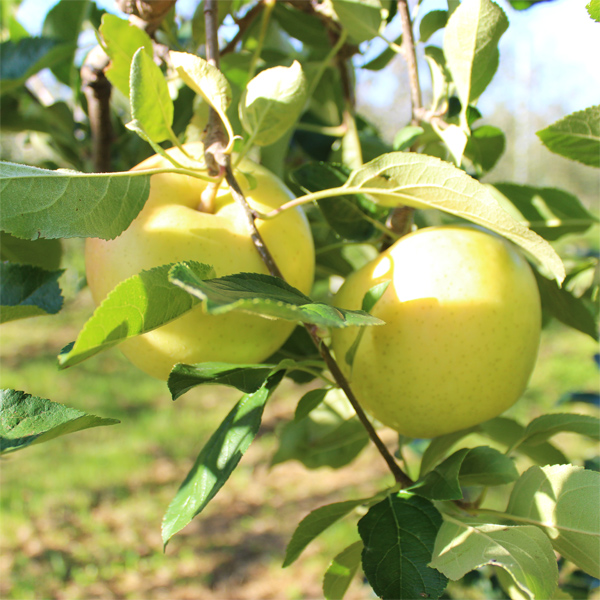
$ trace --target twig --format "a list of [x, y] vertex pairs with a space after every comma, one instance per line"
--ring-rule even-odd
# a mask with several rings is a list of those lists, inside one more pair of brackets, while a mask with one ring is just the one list
[[[243, 210], [252, 240], [263, 261], [272, 275], [284, 279], [282, 274], [256, 226], [256, 216], [249, 205], [233, 173], [229, 155], [221, 152], [219, 148], [224, 142], [225, 134], [223, 126], [217, 113], [212, 110], [209, 117], [209, 130], [211, 131], [212, 141], [210, 148], [205, 149], [207, 164], [213, 163], [221, 165], [222, 171], [234, 197]], [[339, 387], [345, 392], [358, 417], [367, 431], [369, 436], [386, 462], [396, 481], [406, 487], [414, 482], [404, 473], [380, 438], [356, 399], [348, 381], [331, 354], [328, 347], [318, 334], [316, 326], [305, 323], [305, 327]], [[217, 15], [216, 0], [206, 0], [204, 12], [206, 27], [206, 52], [207, 60], [218, 67], [218, 45], [216, 33]]]
[[411, 94], [412, 112], [412, 124], [417, 126], [418, 122], [417, 113], [422, 107], [422, 101], [421, 90], [419, 82], [418, 70], [411, 18], [408, 4], [408, 0], [398, 0], [398, 12], [400, 16], [402, 27], [402, 42], [403, 54], [407, 62]]
[[242, 18], [237, 21], [238, 31], [232, 39], [223, 49], [220, 53], [221, 56], [225, 55], [234, 51], [237, 44], [242, 38], [244, 34], [251, 25], [256, 17], [263, 8], [263, 3], [261, 2], [252, 7]]
[[81, 69], [82, 88], [87, 100], [92, 142], [92, 157], [94, 172], [107, 172], [111, 170], [111, 146], [113, 139], [113, 135], [110, 110], [111, 84], [105, 76], [104, 71], [109, 62], [109, 58], [99, 44], [89, 52]]

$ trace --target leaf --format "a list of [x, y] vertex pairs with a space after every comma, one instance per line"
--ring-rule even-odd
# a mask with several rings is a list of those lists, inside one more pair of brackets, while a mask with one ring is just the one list
[[493, 126], [488, 125], [484, 125], [473, 130], [468, 140], [465, 150], [465, 155], [473, 164], [479, 173], [483, 174], [493, 168], [503, 153], [505, 148], [506, 142], [504, 133], [499, 129]]
[[234, 142], [234, 133], [226, 113], [227, 109], [231, 102], [232, 98], [231, 88], [227, 80], [220, 70], [203, 59], [192, 54], [181, 52], [170, 51], [169, 56], [174, 67], [185, 83], [205, 100], [218, 114], [229, 136], [229, 142], [226, 152], [230, 152]]
[[194, 387], [205, 384], [214, 384], [231, 386], [245, 393], [253, 393], [262, 387], [267, 376], [273, 372], [275, 365], [261, 364], [237, 364], [214, 362], [208, 362], [195, 365], [178, 364], [172, 369], [167, 382], [173, 401], [178, 398]]
[[146, 32], [127, 21], [106, 12], [102, 17], [102, 21], [99, 32], [104, 43], [103, 48], [110, 58], [111, 62], [105, 71], [106, 76], [114, 87], [118, 89], [126, 98], [130, 98], [130, 75], [132, 59], [138, 49], [142, 47], [149, 58], [153, 59], [153, 48], [152, 41]]
[[431, 565], [453, 580], [460, 579], [469, 572], [485, 565], [501, 567], [509, 574], [527, 598], [545, 600], [554, 596], [558, 581], [558, 570], [551, 544], [539, 528], [532, 526], [518, 526], [512, 527], [459, 520], [446, 515], [436, 541]]
[[297, 460], [310, 469], [317, 469], [325, 466], [337, 469], [347, 465], [368, 445], [369, 439], [367, 432], [356, 416], [348, 401], [341, 391], [334, 389], [329, 392], [322, 403], [311, 411], [305, 418], [286, 423], [279, 434], [279, 447], [272, 459], [272, 464], [278, 464], [290, 460]]
[[324, 399], [328, 391], [327, 389], [314, 389], [303, 395], [297, 405], [294, 417], [294, 421], [297, 422], [308, 416], [310, 412], [316, 408]]
[[289, 67], [278, 66], [263, 70], [250, 81], [242, 95], [242, 99], [239, 105], [239, 114], [242, 125], [256, 145], [265, 146], [272, 144], [280, 138], [296, 123], [304, 108], [307, 90], [306, 79], [301, 66], [297, 60]]
[[[81, 330], [74, 344], [65, 348], [58, 357], [60, 368], [66, 368], [74, 365], [129, 338], [152, 330], [186, 313], [197, 305], [198, 301], [178, 288], [169, 284], [168, 275], [171, 264], [151, 269], [129, 278], [119, 284], [107, 296]], [[196, 273], [203, 271], [208, 276], [214, 273], [211, 267], [196, 262]]]
[[586, 232], [589, 228], [598, 223], [598, 218], [588, 211], [577, 197], [563, 190], [552, 188], [545, 188], [507, 183], [496, 183], [492, 185], [502, 196], [504, 201], [508, 200], [518, 210], [517, 218], [531, 229], [546, 239], [552, 241], [569, 234]]
[[56, 314], [62, 308], [63, 300], [62, 293], [57, 281], [62, 274], [64, 270], [47, 271], [39, 267], [28, 265], [21, 265], [2, 262], [0, 266], [0, 323], [36, 316], [48, 314]]
[[284, 568], [292, 564], [300, 555], [309, 544], [328, 528], [336, 522], [359, 506], [365, 504], [369, 499], [356, 499], [326, 505], [314, 510], [304, 517], [294, 532], [287, 546], [284, 561], [282, 567]]
[[371, 507], [365, 516], [358, 522], [358, 530], [364, 544], [362, 559], [363, 571], [376, 594], [381, 598], [390, 600], [424, 598], [439, 598], [444, 590], [447, 580], [445, 576], [428, 566], [431, 560], [436, 536], [442, 524], [442, 517], [432, 503], [423, 498], [400, 493], [389, 495], [386, 499]]
[[311, 51], [318, 51], [326, 53], [331, 49], [327, 35], [327, 30], [324, 24], [316, 15], [300, 10], [293, 6], [280, 2], [275, 2], [274, 9], [272, 15], [273, 17], [283, 29], [287, 33], [292, 37], [311, 47]]
[[[347, 195], [317, 201], [319, 207], [328, 224], [338, 235], [345, 239], [359, 242], [371, 239], [376, 231], [373, 223], [367, 220], [369, 216], [366, 210], [362, 208], [360, 200], [356, 196]], [[343, 185], [347, 179], [348, 173], [340, 166], [324, 162], [310, 162], [292, 171], [291, 178], [307, 193], [315, 192]], [[363, 197], [362, 203], [368, 203], [367, 199]]]
[[600, 22], [600, 0], [591, 0], [586, 6], [589, 15], [595, 22]]
[[41, 238], [37, 240], [25, 240], [15, 237], [8, 233], [2, 232], [0, 236], [0, 260], [14, 263], [30, 265], [36, 266], [49, 271], [57, 270], [60, 266], [62, 255], [62, 245], [59, 239], [47, 240]]
[[150, 188], [150, 175], [139, 172], [96, 174], [86, 174], [73, 171], [54, 171], [0, 161], [0, 195], [2, 199], [2, 211], [0, 215], [0, 229], [21, 238], [28, 239], [46, 238], [97, 237], [104, 239], [113, 239], [125, 230], [138, 214], [148, 197]]
[[281, 380], [284, 373], [280, 372], [267, 379], [262, 387], [254, 393], [244, 395], [236, 404], [200, 452], [195, 463], [170, 504], [163, 519], [162, 530], [162, 538], [165, 546], [171, 538], [204, 509], [225, 483], [250, 445], [259, 429], [264, 408], [266, 402]]
[[343, 598], [361, 563], [361, 556], [364, 546], [362, 541], [357, 541], [349, 546], [335, 557], [329, 566], [325, 574], [323, 582], [323, 592], [325, 600], [339, 600]]
[[[387, 46], [384, 51], [360, 67], [363, 69], [378, 71], [384, 69], [397, 55], [397, 53], [392, 46]], [[393, 41], [396, 46], [402, 46], [402, 33]]]
[[540, 416], [529, 423], [523, 434], [523, 441], [531, 445], [536, 445], [546, 441], [557, 434], [565, 432], [574, 433], [585, 436], [594, 440], [600, 441], [600, 419], [587, 415], [564, 413], [558, 414], [548, 414]]
[[143, 47], [136, 51], [131, 62], [130, 81], [130, 98], [132, 118], [138, 122], [153, 142], [160, 143], [172, 137], [172, 129], [174, 109], [165, 78], [160, 69], [154, 62], [152, 57], [148, 55]]
[[589, 166], [600, 167], [600, 104], [586, 109], [573, 113], [544, 129], [537, 132], [538, 137], [549, 150], [564, 157], [578, 161]]
[[551, 281], [534, 271], [540, 292], [543, 311], [568, 326], [590, 336], [593, 340], [598, 340], [598, 328], [594, 316], [588, 309], [584, 301], [580, 298], [578, 298], [565, 288], [558, 286], [555, 281]]
[[543, 467], [534, 466], [527, 470], [516, 483], [511, 494], [507, 509], [507, 517], [515, 516], [521, 521], [541, 527], [549, 538], [555, 551], [584, 571], [597, 579], [600, 575], [600, 505], [600, 473], [583, 469], [572, 465], [555, 465]]
[[448, 94], [449, 82], [451, 78], [446, 66], [446, 61], [442, 49], [435, 46], [427, 46], [425, 49], [425, 58], [428, 64], [430, 70], [432, 82], [432, 93], [431, 110], [439, 110], [441, 106], [446, 107]]
[[382, 22], [382, 8], [380, 0], [332, 0], [333, 7], [338, 18], [344, 29], [346, 29], [353, 43], [358, 44], [370, 40], [378, 35]]
[[1, 94], [5, 94], [22, 86], [28, 78], [45, 68], [51, 67], [67, 59], [73, 52], [75, 48], [74, 44], [64, 43], [58, 40], [39, 37], [25, 37], [16, 41], [10, 40], [0, 43], [0, 54], [2, 58], [0, 65]]
[[120, 423], [115, 419], [98, 417], [52, 401], [34, 396], [22, 391], [3, 389], [0, 393], [0, 453], [11, 452], [22, 449], [30, 445], [45, 442], [60, 436], [93, 427], [109, 425]]
[[468, 140], [468, 136], [462, 128], [457, 125], [451, 124], [444, 127], [438, 127], [433, 121], [432, 125], [437, 134], [447, 147], [456, 165], [460, 166]]
[[474, 103], [491, 81], [497, 69], [499, 61], [498, 42], [508, 27], [508, 21], [502, 9], [495, 3], [490, 0], [464, 0], [451, 15], [446, 26], [444, 41], [444, 52], [448, 69], [451, 73], [463, 108], [461, 122], [466, 129], [466, 112], [468, 105]]
[[432, 10], [423, 16], [419, 25], [420, 42], [424, 43], [427, 42], [432, 35], [439, 30], [445, 27], [449, 16], [447, 10]]
[[424, 129], [417, 126], [405, 126], [394, 136], [393, 147], [394, 151], [403, 151], [412, 146], [416, 142], [420, 135], [424, 133]]
[[516, 221], [503, 209], [485, 186], [450, 164], [433, 157], [412, 153], [388, 153], [353, 171], [342, 189], [366, 193], [382, 206], [406, 205], [421, 209], [435, 208], [466, 219], [500, 234], [517, 244], [532, 255], [541, 263], [562, 283], [565, 276], [564, 266], [559, 256], [545, 240]]
[[315, 303], [301, 292], [277, 277], [255, 273], [244, 273], [213, 279], [202, 280], [196, 274], [192, 263], [183, 262], [175, 265], [171, 270], [169, 276], [170, 281], [198, 299], [205, 301], [204, 308], [208, 314], [222, 314], [235, 310], [239, 310], [267, 317], [315, 324], [325, 327], [337, 327], [379, 325], [382, 321], [363, 312], [340, 309], [321, 303]]
[[471, 486], [475, 485], [488, 486], [502, 485], [515, 481], [520, 476], [511, 458], [485, 445], [473, 448], [464, 448], [457, 451], [447, 458], [412, 486], [408, 491], [433, 500], [459, 500], [463, 498], [462, 486]]

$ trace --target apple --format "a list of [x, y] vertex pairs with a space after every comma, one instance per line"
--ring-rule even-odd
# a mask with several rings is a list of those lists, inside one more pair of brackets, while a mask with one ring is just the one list
[[[180, 174], [166, 173], [152, 175], [149, 198], [140, 213], [124, 233], [113, 240], [87, 239], [85, 254], [87, 279], [95, 303], [99, 304], [118, 283], [142, 271], [165, 264], [186, 260], [196, 260], [213, 266], [217, 277], [243, 272], [268, 273], [250, 237], [242, 211], [224, 183], [218, 190], [213, 213], [199, 211], [200, 197], [207, 184], [202, 180]], [[132, 363], [147, 373], [165, 380], [174, 364], [218, 361], [237, 363], [255, 363], [263, 361], [284, 343], [296, 324], [285, 321], [269, 319], [236, 311], [223, 315], [206, 315], [200, 305], [179, 318], [152, 331], [125, 341], [119, 347]], [[282, 212], [276, 219], [256, 222], [258, 229], [288, 283], [309, 294], [314, 278], [314, 247], [310, 229], [303, 212], [295, 209]], [[235, 173], [251, 207], [263, 213], [278, 207], [294, 197], [279, 179], [266, 169], [248, 160], [242, 160]], [[135, 170], [170, 167], [170, 163], [162, 156], [156, 155], [135, 166]], [[177, 148], [168, 151], [181, 164], [198, 167]], [[185, 149], [191, 156], [203, 157], [202, 144], [188, 144]]]
[[409, 437], [430, 438], [472, 426], [497, 416], [515, 403], [524, 391], [535, 364], [541, 333], [541, 307], [537, 284], [529, 264], [514, 246], [505, 239], [471, 226], [445, 226], [420, 229], [403, 237], [372, 261], [348, 277], [335, 296], [335, 303], [339, 308], [359, 309], [366, 291], [387, 279], [390, 284], [371, 312], [386, 324], [366, 328], [357, 348], [352, 367], [346, 361], [346, 355], [358, 336], [357, 328], [337, 329], [332, 332], [333, 350], [363, 408], [382, 423]]

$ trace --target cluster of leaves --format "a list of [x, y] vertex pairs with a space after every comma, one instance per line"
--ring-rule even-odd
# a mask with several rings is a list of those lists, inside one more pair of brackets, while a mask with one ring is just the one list
[[[504, 135], [497, 127], [475, 125], [481, 116], [475, 105], [499, 67], [498, 43], [509, 24], [504, 11], [491, 0], [464, 0], [424, 15], [417, 28], [434, 84], [429, 107], [414, 106], [414, 122], [398, 131], [390, 148], [370, 123], [354, 113], [347, 87], [354, 64], [346, 56], [365, 52], [396, 17], [397, 4], [386, 0], [330, 0], [320, 3], [219, 1], [219, 20], [231, 17], [239, 25], [232, 52], [223, 52], [219, 70], [197, 54], [206, 40], [202, 2], [191, 21], [177, 22], [171, 13], [153, 38], [125, 19], [100, 11], [93, 2], [60, 1], [47, 15], [41, 37], [30, 37], [3, 3], [2, 88], [3, 129], [45, 133], [57, 160], [37, 167], [0, 163], [2, 206], [2, 321], [61, 311], [60, 238], [114, 238], [128, 227], [148, 197], [151, 172], [125, 172], [153, 150], [168, 157], [163, 148], [196, 139], [207, 124], [209, 107], [218, 114], [228, 138], [227, 151], [260, 148], [262, 162], [290, 183], [307, 207], [317, 249], [318, 278], [312, 299], [274, 277], [247, 274], [216, 278], [210, 266], [192, 262], [160, 266], [124, 281], [110, 294], [84, 326], [76, 341], [59, 352], [59, 367], [70, 367], [131, 337], [154, 329], [203, 303], [210, 314], [241, 310], [322, 328], [376, 325], [379, 321], [367, 313], [377, 297], [366, 299], [363, 312], [335, 310], [327, 303], [330, 277], [348, 275], [394, 237], [384, 224], [394, 210], [405, 205], [416, 209], [419, 222], [427, 225], [431, 209], [440, 210], [447, 222], [468, 220], [503, 235], [523, 248], [536, 264], [545, 314], [597, 339], [597, 285], [592, 280], [597, 261], [584, 256], [566, 271], [549, 241], [587, 231], [598, 220], [568, 191], [504, 183], [484, 185], [478, 180], [494, 167], [504, 148]], [[360, 566], [380, 598], [440, 597], [447, 583], [488, 564], [504, 589], [514, 598], [559, 597], [556, 552], [593, 577], [600, 577], [598, 472], [573, 466], [549, 438], [566, 431], [598, 440], [598, 420], [568, 413], [542, 416], [525, 426], [504, 417], [431, 441], [421, 456], [419, 476], [410, 488], [391, 487], [373, 496], [321, 507], [302, 520], [287, 549], [284, 565], [291, 564], [314, 538], [342, 517], [359, 514], [356, 541], [334, 558], [324, 577], [325, 598], [341, 598]], [[368, 443], [368, 436], [345, 398], [327, 377], [326, 366], [305, 330], [299, 326], [281, 350], [261, 365], [211, 363], [175, 366], [167, 382], [173, 399], [200, 384], [233, 386], [244, 394], [205, 445], [166, 513], [163, 525], [164, 544], [199, 514], [226, 482], [257, 433], [265, 404], [285, 376], [303, 383], [320, 377], [323, 384], [300, 398], [294, 419], [284, 426], [273, 462], [297, 459], [310, 469], [347, 466]], [[116, 138], [111, 150], [115, 172], [93, 173], [88, 105], [79, 91], [79, 70], [74, 63], [81, 30], [91, 25], [111, 62], [105, 73], [113, 88]], [[80, 429], [114, 423], [20, 391], [4, 390], [0, 403], [2, 452], [10, 452]], [[600, 107], [592, 107], [564, 118], [537, 134], [549, 150], [594, 167], [600, 167]], [[46, 106], [35, 90], [46, 67], [73, 91], [73, 98]], [[512, 484], [506, 511], [484, 509], [484, 489]], [[400, 38], [361, 68], [380, 70], [397, 54]], [[193, 169], [170, 160], [174, 172], [210, 179], [203, 164]], [[432, 35], [443, 29], [443, 48], [427, 44]], [[520, 474], [515, 465], [515, 456], [534, 465]], [[483, 437], [490, 445], [469, 446], [467, 436]]]

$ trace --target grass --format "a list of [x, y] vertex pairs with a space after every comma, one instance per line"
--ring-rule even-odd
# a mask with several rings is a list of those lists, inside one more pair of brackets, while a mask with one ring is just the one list
[[[0, 557], [0, 597], [8, 599], [91, 599], [96, 598], [238, 600], [320, 598], [323, 572], [332, 557], [357, 538], [353, 519], [343, 520], [310, 545], [297, 562], [284, 570], [280, 569], [287, 543], [298, 522], [311, 510], [329, 502], [372, 494], [391, 482], [382, 459], [369, 447], [354, 464], [339, 470], [323, 469], [311, 472], [295, 461], [268, 467], [277, 441], [271, 433], [292, 414], [303, 391], [286, 384], [268, 404], [261, 432], [234, 474], [204, 513], [173, 539], [163, 554], [160, 535], [161, 517], [205, 440], [220, 422], [240, 394], [221, 388], [196, 389], [172, 403], [164, 383], [150, 379], [129, 365], [116, 350], [106, 352], [77, 367], [56, 373], [56, 353], [74, 337], [92, 309], [89, 297], [85, 291], [58, 316], [4, 324], [0, 351], [2, 387], [21, 389], [102, 416], [119, 418], [122, 424], [79, 432], [8, 456], [1, 463], [2, 553]], [[544, 333], [538, 364], [525, 397], [508, 413], [524, 423], [543, 412], [556, 409], [556, 402], [568, 391], [598, 391], [598, 371], [592, 357], [598, 345], [581, 334], [555, 324]], [[563, 436], [560, 444], [580, 464], [597, 450], [574, 436]], [[351, 600], [371, 597], [370, 590], [357, 577], [346, 597]], [[577, 411], [591, 411], [588, 405], [572, 406]], [[385, 439], [393, 444], [394, 434], [387, 430]]]

